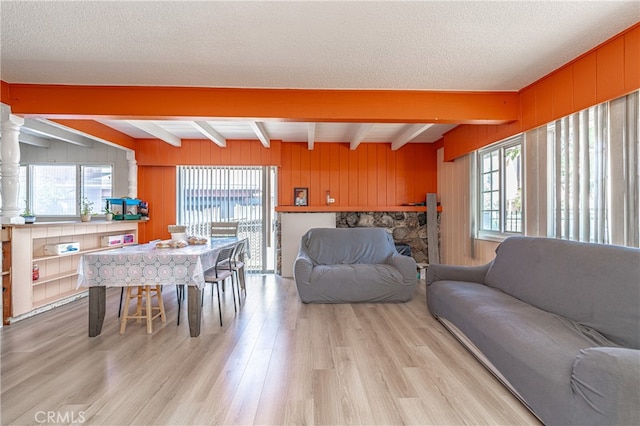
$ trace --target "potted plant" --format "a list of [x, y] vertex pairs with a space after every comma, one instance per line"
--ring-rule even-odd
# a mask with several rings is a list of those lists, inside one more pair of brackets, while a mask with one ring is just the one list
[[25, 208], [21, 216], [25, 219], [25, 223], [34, 223], [36, 220], [35, 214], [30, 210], [27, 200], [25, 200]]
[[113, 213], [110, 209], [110, 203], [108, 199], [106, 199], [105, 202], [105, 209], [104, 207], [105, 219], [107, 221], [112, 221], [113, 217]]
[[88, 222], [91, 220], [91, 216], [94, 214], [93, 209], [93, 207], [94, 203], [87, 198], [83, 197], [80, 202], [80, 206], [81, 220], [83, 222]]

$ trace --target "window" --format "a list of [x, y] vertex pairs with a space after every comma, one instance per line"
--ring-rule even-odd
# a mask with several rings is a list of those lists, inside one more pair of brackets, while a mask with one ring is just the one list
[[177, 175], [176, 216], [178, 224], [186, 226], [188, 235], [210, 236], [211, 222], [239, 222], [238, 238], [248, 238], [249, 242], [248, 251], [250, 255], [245, 259], [247, 270], [266, 272], [275, 270], [274, 231], [272, 225], [272, 207], [275, 203], [276, 177], [276, 167], [177, 166]]
[[522, 137], [518, 136], [478, 152], [478, 162], [477, 166], [478, 174], [478, 222], [478, 237], [499, 237], [514, 233], [522, 233], [523, 216], [522, 211], [522, 155]]
[[80, 166], [82, 196], [87, 198], [94, 203], [94, 209], [99, 213], [105, 205], [105, 200], [108, 198], [112, 198], [112, 166], [96, 165], [87, 166]]
[[592, 107], [550, 123], [547, 128], [553, 184], [549, 188], [549, 215], [552, 226], [548, 233], [553, 237], [588, 242], [625, 245], [638, 247], [640, 239], [640, 163], [639, 112], [640, 108], [639, 91], [623, 97]]
[[607, 199], [608, 163], [607, 154], [608, 150], [607, 125], [607, 104], [602, 104], [563, 118], [548, 125], [548, 140], [552, 141], [553, 169], [554, 185], [552, 193], [554, 236], [560, 238], [601, 243], [609, 241], [608, 230]]
[[29, 200], [30, 209], [38, 216], [79, 216], [79, 209], [78, 200], [82, 197], [86, 197], [94, 203], [94, 209], [96, 213], [100, 213], [101, 207], [105, 204], [104, 200], [112, 196], [112, 165], [81, 165], [36, 164], [21, 167], [20, 180], [20, 196], [19, 205], [24, 208], [24, 203]]

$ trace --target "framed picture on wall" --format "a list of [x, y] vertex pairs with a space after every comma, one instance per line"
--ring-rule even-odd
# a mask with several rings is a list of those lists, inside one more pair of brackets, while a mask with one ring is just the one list
[[308, 206], [308, 188], [304, 187], [295, 187], [294, 190], [294, 202], [295, 206]]

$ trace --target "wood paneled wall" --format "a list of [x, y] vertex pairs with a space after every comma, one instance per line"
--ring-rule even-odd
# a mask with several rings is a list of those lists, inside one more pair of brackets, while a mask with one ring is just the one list
[[208, 140], [194, 139], [182, 139], [182, 147], [176, 147], [156, 139], [138, 139], [136, 143], [136, 158], [139, 166], [162, 166], [191, 165], [270, 166], [277, 166], [281, 165], [280, 159], [282, 142], [278, 140], [272, 140], [269, 148], [264, 147], [259, 140], [233, 140], [227, 141], [227, 147], [222, 148]]
[[520, 91], [520, 119], [513, 123], [501, 125], [460, 125], [444, 135], [445, 161], [450, 161], [477, 149], [516, 134], [529, 130], [570, 114], [629, 93], [640, 88], [640, 24], [636, 24], [621, 34], [611, 39]]
[[151, 221], [140, 226], [140, 242], [169, 237], [167, 226], [176, 223], [176, 165], [223, 165], [280, 166], [278, 181], [278, 205], [293, 205], [293, 187], [309, 187], [309, 206], [326, 206], [326, 191], [330, 190], [336, 201], [333, 206], [359, 206], [363, 207], [396, 206], [404, 203], [424, 201], [426, 192], [435, 192], [437, 187], [436, 144], [408, 144], [396, 151], [392, 151], [389, 144], [362, 144], [355, 150], [349, 150], [349, 144], [337, 143], [317, 143], [314, 150], [308, 150], [306, 143], [284, 143], [273, 141], [270, 149], [265, 148], [257, 141], [232, 141], [227, 148], [220, 148], [209, 141], [184, 141], [181, 149], [154, 140], [136, 142], [139, 146], [136, 153], [138, 164], [138, 197], [149, 202]]
[[176, 224], [176, 171], [175, 166], [146, 166], [138, 168], [138, 198], [148, 202], [149, 204], [149, 214], [150, 220], [147, 222], [141, 222], [139, 226], [138, 236], [139, 242], [143, 243], [157, 239], [167, 239], [171, 237], [167, 227], [172, 224]]
[[139, 241], [144, 242], [156, 239], [162, 239], [171, 238], [166, 226], [176, 223], [176, 199], [177, 191], [176, 170], [175, 165], [219, 165], [244, 166], [280, 165], [280, 141], [271, 141], [271, 148], [266, 148], [257, 140], [230, 141], [227, 148], [222, 148], [207, 140], [184, 140], [181, 147], [174, 147], [158, 140], [137, 140], [136, 157], [138, 165], [138, 198], [148, 202], [150, 210], [150, 222], [140, 224], [139, 231]]
[[405, 203], [425, 201], [425, 193], [435, 192], [437, 185], [436, 158], [436, 144], [408, 144], [396, 151], [392, 151], [389, 144], [363, 143], [355, 150], [350, 150], [348, 143], [317, 143], [312, 151], [308, 150], [306, 143], [282, 143], [282, 167], [279, 173], [279, 204], [284, 206], [293, 205], [293, 187], [309, 187], [309, 206], [326, 206], [326, 190], [330, 191], [331, 197], [335, 199], [333, 206], [397, 206]]
[[470, 266], [487, 263], [495, 257], [495, 249], [499, 243], [491, 241], [471, 239], [470, 222], [471, 209], [470, 202], [470, 155], [462, 156], [451, 162], [444, 162], [444, 152], [441, 148], [438, 152], [438, 192], [443, 211], [440, 228], [441, 238], [441, 263], [445, 264]]

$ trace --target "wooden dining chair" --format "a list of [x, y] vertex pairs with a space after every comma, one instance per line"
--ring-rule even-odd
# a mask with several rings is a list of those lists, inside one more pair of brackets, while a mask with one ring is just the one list
[[[228, 262], [233, 252], [234, 247], [230, 247], [228, 248], [224, 248], [219, 251], [214, 266], [204, 272], [204, 279], [205, 283], [210, 283], [216, 286], [218, 302], [220, 324], [222, 327], [222, 314], [221, 307], [220, 290], [219, 286], [224, 283], [227, 278], [232, 277], [232, 271], [221, 267], [226, 262]], [[233, 291], [233, 283], [232, 285], [232, 291], [234, 302], [234, 309], [237, 313], [235, 294]], [[204, 289], [203, 289], [201, 301], [203, 304], [204, 296]], [[213, 299], [213, 286], [212, 288], [212, 301]]]

